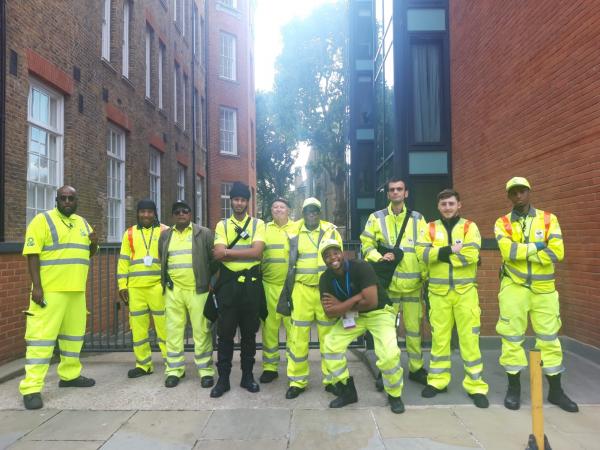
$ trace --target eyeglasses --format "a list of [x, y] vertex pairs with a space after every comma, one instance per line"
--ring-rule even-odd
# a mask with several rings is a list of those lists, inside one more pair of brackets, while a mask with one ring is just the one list
[[72, 202], [76, 200], [76, 196], [72, 195], [59, 195], [57, 198], [62, 201], [67, 201]]
[[191, 210], [187, 208], [178, 208], [173, 211], [173, 215], [188, 214], [192, 211]]

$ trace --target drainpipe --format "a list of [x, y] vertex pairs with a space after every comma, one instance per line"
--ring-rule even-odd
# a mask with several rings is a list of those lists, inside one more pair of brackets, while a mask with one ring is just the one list
[[6, 17], [6, 0], [0, 0], [0, 242], [5, 242], [5, 151], [5, 134], [6, 130], [5, 123], [6, 99], [6, 26], [7, 22]]
[[196, 4], [194, 1], [192, 11], [192, 34], [191, 57], [191, 71], [192, 87], [191, 85], [192, 107], [191, 115], [192, 123], [192, 131], [191, 135], [192, 149], [192, 186], [193, 190], [192, 195], [192, 203], [194, 214], [194, 223], [198, 213], [197, 208], [203, 205], [197, 205], [197, 186], [196, 155], [196, 134], [197, 130], [196, 123], [196, 103], [195, 66], [196, 60], [195, 55], [195, 51], [197, 40], [197, 9]]
[[210, 158], [211, 152], [209, 135], [210, 137], [209, 128], [210, 124], [209, 115], [210, 108], [209, 95], [209, 89], [208, 89], [210, 73], [208, 51], [209, 47], [208, 43], [209, 17], [209, 1], [205, 0], [204, 5], [204, 11], [205, 23], [203, 39], [203, 43], [205, 51], [203, 53], [205, 56], [204, 60], [205, 76], [205, 102], [206, 110], [203, 116], [205, 125], [204, 130], [205, 130], [204, 137], [206, 144], [206, 159], [205, 163], [206, 171], [206, 176], [205, 183], [206, 189], [205, 196], [207, 205], [206, 212], [206, 221], [207, 227], [211, 228], [211, 220], [209, 204], [210, 194], [210, 184], [209, 180], [210, 168]]

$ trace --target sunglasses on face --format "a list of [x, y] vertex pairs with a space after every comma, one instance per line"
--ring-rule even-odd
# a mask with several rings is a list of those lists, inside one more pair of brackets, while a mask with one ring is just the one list
[[173, 215], [188, 214], [192, 211], [191, 210], [186, 208], [179, 208], [173, 211]]
[[76, 196], [72, 195], [60, 195], [56, 197], [62, 201], [67, 201], [72, 202], [76, 200]]

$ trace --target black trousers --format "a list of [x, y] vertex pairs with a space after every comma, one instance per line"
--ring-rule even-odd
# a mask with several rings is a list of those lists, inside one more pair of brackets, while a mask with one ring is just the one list
[[256, 335], [260, 322], [259, 316], [260, 308], [260, 303], [263, 293], [262, 281], [258, 279], [253, 282], [239, 283], [236, 278], [220, 286], [217, 296], [218, 310], [217, 333], [218, 337], [217, 354], [217, 368], [220, 377], [229, 377], [231, 371], [234, 347], [234, 337], [239, 326], [241, 337], [241, 366], [242, 372], [252, 372], [255, 361], [256, 347]]

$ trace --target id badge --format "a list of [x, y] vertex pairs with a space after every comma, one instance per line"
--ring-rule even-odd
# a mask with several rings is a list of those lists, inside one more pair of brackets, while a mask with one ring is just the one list
[[355, 313], [353, 312], [349, 312], [344, 315], [342, 319], [344, 329], [348, 329], [356, 327], [355, 317]]
[[145, 255], [143, 259], [144, 265], [148, 267], [152, 265], [153, 261], [153, 260], [152, 256], [148, 255]]

